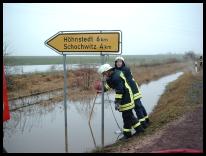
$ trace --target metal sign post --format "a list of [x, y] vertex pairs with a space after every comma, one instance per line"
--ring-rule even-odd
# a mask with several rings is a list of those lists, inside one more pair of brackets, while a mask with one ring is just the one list
[[67, 89], [67, 77], [66, 62], [66, 54], [63, 54], [63, 61], [64, 75], [64, 108], [65, 122], [65, 152], [68, 153], [68, 141], [67, 137], [68, 139], [67, 134], [67, 92], [68, 94]]
[[[102, 77], [102, 87], [103, 85], [102, 90], [102, 135], [101, 133], [102, 139], [102, 149], [104, 146], [104, 77]], [[105, 58], [103, 53], [102, 55], [101, 53], [101, 63], [103, 66], [104, 62], [104, 58]]]

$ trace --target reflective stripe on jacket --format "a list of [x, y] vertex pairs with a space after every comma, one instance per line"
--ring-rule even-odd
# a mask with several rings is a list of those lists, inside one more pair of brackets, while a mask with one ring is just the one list
[[105, 84], [104, 89], [106, 91], [111, 88], [115, 90], [115, 101], [120, 101], [120, 106], [119, 111], [121, 112], [127, 110], [133, 109], [134, 107], [134, 103], [133, 94], [131, 89], [129, 85], [126, 80], [125, 76], [124, 75], [121, 71], [113, 69], [113, 72], [111, 76], [107, 79]]
[[132, 90], [133, 94], [134, 101], [135, 100], [141, 98], [142, 98], [142, 94], [136, 81], [135, 81], [129, 68], [125, 66], [124, 66], [120, 68], [115, 67], [117, 68], [115, 69], [122, 71], [124, 74], [128, 83]]

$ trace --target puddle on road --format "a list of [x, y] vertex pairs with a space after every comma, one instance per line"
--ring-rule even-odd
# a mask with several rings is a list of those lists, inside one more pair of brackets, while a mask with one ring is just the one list
[[[59, 102], [58, 104], [52, 104], [46, 107], [42, 107], [39, 105], [34, 105], [27, 107], [25, 107], [11, 113], [11, 118], [8, 122], [4, 123], [4, 146], [8, 152], [15, 153], [21, 153], [25, 152], [36, 153], [40, 152], [55, 153], [61, 153], [65, 152], [64, 110], [63, 102]], [[90, 151], [97, 146], [101, 146], [101, 95], [98, 95], [92, 116], [91, 121], [91, 127], [89, 126], [88, 121], [89, 117], [92, 107], [93, 103], [93, 99], [82, 102], [74, 102], [68, 101], [67, 119], [68, 123], [68, 152], [83, 152]], [[143, 95], [142, 101], [148, 113], [150, 113], [156, 104], [160, 96], [164, 91], [165, 87], [169, 82], [173, 81], [184, 73], [180, 72], [178, 73], [166, 76], [156, 81], [153, 81], [147, 84], [144, 84], [140, 87]], [[120, 112], [114, 110], [114, 106], [112, 102], [110, 102], [114, 100], [114, 93], [109, 94], [105, 93], [104, 126], [104, 144], [106, 145], [114, 143], [118, 137], [118, 134], [115, 134], [115, 131], [119, 130], [112, 113], [112, 109], [117, 120], [121, 128], [123, 124], [122, 118]]]

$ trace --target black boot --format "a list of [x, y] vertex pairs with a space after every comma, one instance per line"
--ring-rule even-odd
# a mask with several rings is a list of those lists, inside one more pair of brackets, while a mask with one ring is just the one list
[[139, 135], [139, 133], [144, 132], [144, 129], [141, 125], [135, 128], [136, 132], [135, 131], [134, 135]]
[[149, 118], [146, 118], [145, 121], [149, 127], [150, 123], [150, 122]]
[[121, 141], [125, 141], [129, 139], [131, 137], [128, 137], [124, 135], [124, 136], [118, 139]]
[[124, 136], [119, 139], [119, 140], [124, 141], [129, 139], [130, 137], [131, 139], [132, 134], [131, 136], [131, 132], [123, 132]]
[[146, 121], [141, 121], [143, 122], [140, 122], [142, 127], [145, 129], [149, 126], [148, 125]]

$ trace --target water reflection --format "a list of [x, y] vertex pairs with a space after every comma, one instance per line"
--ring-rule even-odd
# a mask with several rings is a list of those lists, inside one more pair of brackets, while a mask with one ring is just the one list
[[78, 113], [79, 114], [83, 117], [87, 119], [88, 119], [89, 115], [89, 113], [91, 110], [91, 109], [93, 98], [90, 98], [83, 101], [75, 102], [73, 103], [80, 103], [78, 104], [74, 104], [74, 106], [76, 109], [76, 110]]
[[[4, 125], [4, 129], [8, 129], [12, 131], [6, 131], [4, 132], [11, 136], [15, 131], [18, 131], [22, 133], [23, 135], [24, 131], [31, 132], [31, 131], [34, 126], [40, 128], [43, 126], [43, 122], [44, 118], [48, 113], [53, 112], [54, 112], [52, 116], [50, 121], [53, 122], [56, 117], [56, 113], [54, 110], [56, 107], [55, 103], [50, 103], [52, 104], [45, 106], [47, 107], [42, 107], [42, 105], [34, 105], [31, 107], [29, 107], [21, 108], [13, 112], [11, 112], [11, 122], [10, 124], [6, 124]], [[59, 108], [61, 108], [60, 106]]]
[[97, 146], [94, 135], [92, 129], [91, 125], [92, 124], [88, 123], [90, 130], [93, 141], [94, 145], [94, 148], [98, 147]]
[[[56, 90], [58, 91], [53, 91], [40, 94], [32, 96], [23, 97], [13, 100], [9, 100], [10, 111], [16, 110], [26, 106], [35, 104], [40, 103], [43, 101], [46, 101], [56, 97], [58, 97], [62, 95], [63, 95], [63, 91], [61, 90]], [[51, 101], [50, 102], [51, 104]]]

